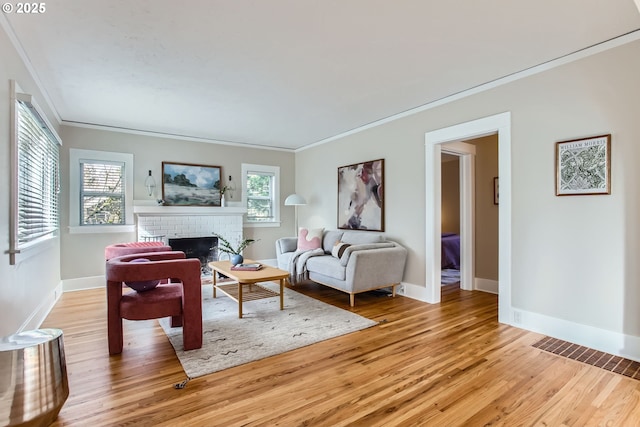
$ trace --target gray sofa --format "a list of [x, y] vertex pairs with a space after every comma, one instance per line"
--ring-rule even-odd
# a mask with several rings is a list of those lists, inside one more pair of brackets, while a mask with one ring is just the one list
[[[401, 283], [407, 256], [407, 250], [396, 242], [386, 240], [382, 234], [360, 231], [325, 230], [323, 234], [322, 251], [317, 255], [309, 257], [305, 264], [306, 269], [305, 274], [309, 280], [343, 291], [350, 295], [350, 305], [354, 307], [354, 295], [363, 292], [383, 288], [391, 287], [395, 297], [395, 287]], [[291, 271], [292, 260], [296, 259], [297, 237], [285, 237], [276, 240], [276, 249], [278, 268]], [[345, 244], [340, 259], [332, 254], [332, 250], [337, 241]]]

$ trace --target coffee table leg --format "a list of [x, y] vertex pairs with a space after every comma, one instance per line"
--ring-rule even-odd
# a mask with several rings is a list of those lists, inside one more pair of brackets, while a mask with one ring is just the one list
[[216, 287], [217, 281], [216, 279], [217, 273], [215, 270], [211, 273], [213, 273], [212, 283], [213, 291], [212, 289], [213, 294], [213, 298], [216, 298]]
[[238, 298], [239, 314], [239, 318], [241, 318], [243, 317], [242, 306], [243, 297], [242, 292], [242, 284], [239, 280], [238, 283]]
[[280, 310], [283, 310], [284, 308], [284, 283], [285, 279], [280, 279]]

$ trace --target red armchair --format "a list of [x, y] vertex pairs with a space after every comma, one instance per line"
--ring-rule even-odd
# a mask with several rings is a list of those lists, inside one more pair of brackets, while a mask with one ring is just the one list
[[158, 252], [172, 251], [173, 249], [169, 246], [164, 245], [162, 242], [131, 242], [127, 243], [119, 243], [110, 245], [105, 248], [105, 261], [119, 256], [137, 253]]
[[[172, 316], [172, 327], [183, 326], [183, 342], [185, 350], [201, 348], [203, 335], [202, 330], [201, 267], [199, 259], [185, 257], [184, 252], [154, 252], [152, 253], [138, 253], [111, 258], [106, 263], [109, 353], [112, 355], [121, 353], [123, 348], [123, 334], [122, 319], [135, 320], [145, 320]], [[142, 292], [131, 291], [123, 294], [123, 282], [132, 282], [151, 281], [156, 279], [163, 280], [153, 289]], [[150, 261], [142, 263], [129, 262], [140, 257]]]

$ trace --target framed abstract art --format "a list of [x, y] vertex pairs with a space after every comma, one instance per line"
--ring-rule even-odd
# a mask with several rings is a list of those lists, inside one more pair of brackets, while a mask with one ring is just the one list
[[376, 231], [384, 231], [384, 158], [360, 163], [338, 167], [338, 228], [345, 229]]

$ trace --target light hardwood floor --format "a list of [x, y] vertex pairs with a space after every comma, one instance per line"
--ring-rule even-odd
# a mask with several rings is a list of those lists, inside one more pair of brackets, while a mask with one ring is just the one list
[[[53, 426], [397, 426], [585, 426], [590, 425], [623, 426], [640, 425], [640, 382], [530, 347], [541, 335], [497, 323], [497, 297], [487, 293], [463, 291], [456, 288], [444, 290], [441, 304], [430, 305], [399, 296], [394, 298], [378, 293], [358, 294], [353, 311], [380, 322], [377, 326], [280, 355], [191, 380], [183, 390], [172, 387], [186, 378], [172, 347], [156, 321], [125, 322], [125, 348], [121, 356], [109, 357], [107, 350], [105, 293], [102, 289], [65, 293], [42, 326], [63, 328], [71, 395]], [[298, 291], [349, 310], [347, 295], [315, 284], [296, 286]]]

